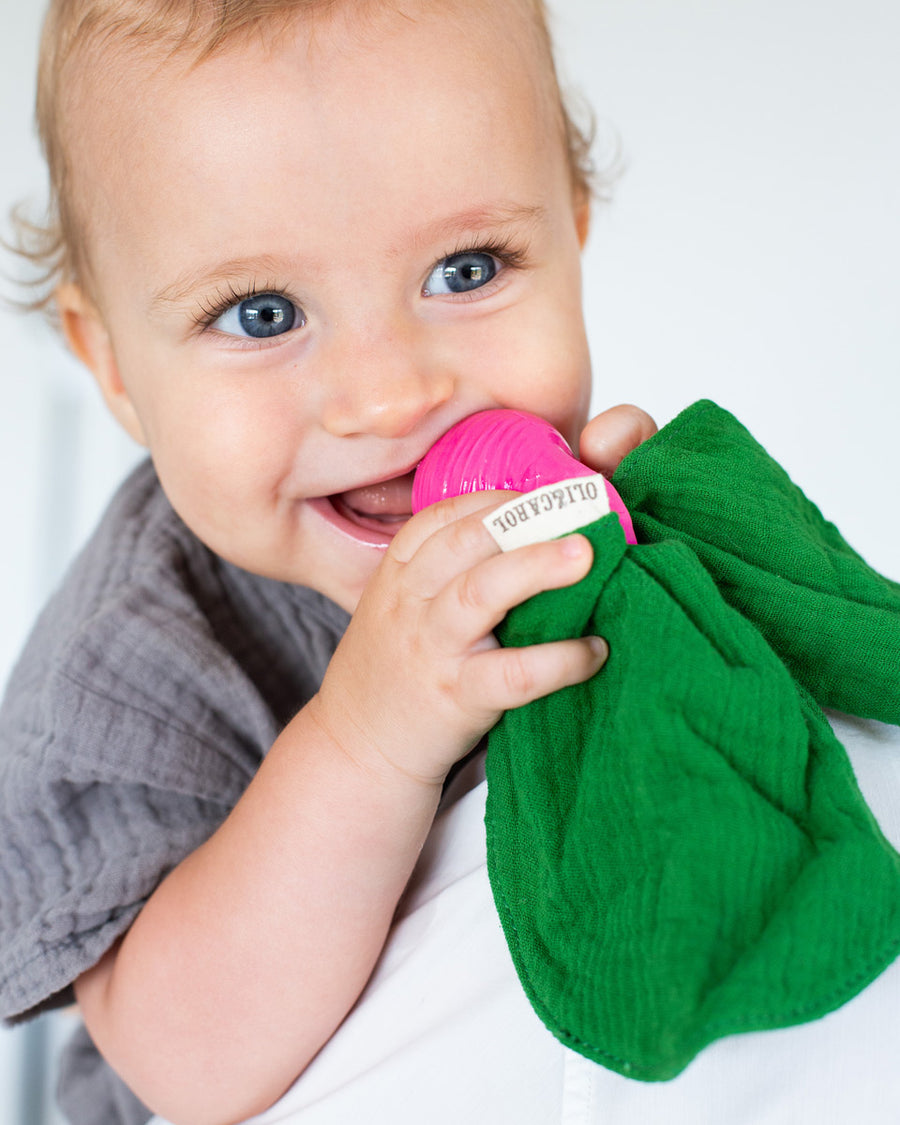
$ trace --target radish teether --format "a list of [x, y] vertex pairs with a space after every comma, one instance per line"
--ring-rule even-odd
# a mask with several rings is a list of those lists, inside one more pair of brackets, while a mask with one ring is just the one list
[[636, 543], [631, 520], [621, 498], [609, 482], [576, 459], [565, 440], [549, 422], [526, 412], [508, 409], [482, 411], [465, 418], [443, 435], [427, 453], [416, 470], [412, 494], [412, 512], [449, 497], [471, 492], [496, 489], [528, 493], [547, 485], [589, 477], [603, 484], [612, 511], [617, 513], [628, 543]]

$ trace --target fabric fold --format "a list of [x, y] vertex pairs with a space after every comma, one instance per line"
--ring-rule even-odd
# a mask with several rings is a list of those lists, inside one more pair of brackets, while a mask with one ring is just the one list
[[739, 1032], [782, 1027], [823, 1016], [866, 987], [900, 952], [900, 859], [879, 829], [856, 785], [851, 766], [817, 703], [892, 722], [900, 719], [896, 656], [900, 653], [900, 588], [869, 569], [735, 419], [710, 403], [699, 403], [631, 454], [613, 480], [633, 516], [640, 544], [628, 547], [615, 515], [586, 528], [594, 548], [594, 566], [582, 584], [542, 594], [512, 611], [497, 635], [508, 646], [596, 633], [608, 639], [611, 656], [599, 676], [506, 714], [488, 739], [487, 863], [497, 907], [518, 975], [537, 1013], [562, 1041], [596, 1062], [636, 1079], [665, 1080], [678, 1074], [711, 1040]]
[[900, 723], [900, 585], [873, 570], [733, 415], [705, 399], [692, 405], [624, 460], [612, 480], [630, 511], [641, 543], [675, 539], [688, 545], [715, 580], [724, 598], [757, 626], [793, 674], [822, 706], [895, 724]]

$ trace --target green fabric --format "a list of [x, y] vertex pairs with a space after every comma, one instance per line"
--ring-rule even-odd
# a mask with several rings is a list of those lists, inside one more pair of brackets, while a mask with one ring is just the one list
[[734, 416], [708, 401], [694, 404], [625, 459], [612, 480], [633, 517], [639, 543], [676, 539], [688, 545], [712, 575], [725, 599], [753, 621], [794, 675], [823, 706], [900, 725], [900, 586], [870, 569]]
[[590, 575], [576, 587], [541, 594], [510, 613], [499, 635], [508, 646], [597, 632], [609, 640], [611, 656], [599, 676], [506, 714], [488, 738], [487, 862], [496, 903], [518, 975], [537, 1013], [560, 1040], [600, 1064], [643, 1081], [673, 1078], [710, 1041], [732, 1033], [785, 1026], [822, 1016], [855, 995], [892, 961], [900, 949], [900, 858], [885, 840], [857, 788], [847, 756], [808, 690], [861, 715], [898, 716], [897, 654], [900, 649], [900, 589], [869, 571], [734, 418], [710, 404], [698, 404], [629, 456], [615, 480], [635, 519], [640, 545], [628, 548], [615, 515], [587, 528], [596, 555]]

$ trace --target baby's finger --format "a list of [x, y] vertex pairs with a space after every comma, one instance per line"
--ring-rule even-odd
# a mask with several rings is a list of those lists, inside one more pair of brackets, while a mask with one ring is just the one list
[[585, 681], [598, 672], [609, 656], [608, 644], [601, 637], [587, 637], [518, 648], [495, 649], [474, 655], [465, 665], [465, 680], [461, 685], [464, 692], [472, 691], [479, 706], [489, 711], [502, 712], [525, 704], [568, 686]]
[[412, 521], [403, 528], [403, 540], [398, 544], [396, 537], [385, 559], [386, 564], [402, 575], [402, 587], [422, 601], [430, 601], [464, 572], [488, 558], [499, 553], [499, 548], [484, 526], [483, 517], [516, 494], [509, 492], [481, 492], [444, 501], [418, 514], [417, 521], [428, 512], [435, 512], [432, 523], [411, 530]]
[[459, 495], [429, 506], [408, 520], [394, 538], [388, 550], [388, 556], [401, 565], [408, 563], [433, 536], [441, 534], [460, 522], [468, 520], [475, 531], [473, 538], [480, 543], [482, 537], [477, 533], [481, 518], [490, 510], [510, 499], [515, 493], [499, 491], [484, 491]]
[[494, 629], [514, 606], [543, 591], [572, 585], [584, 578], [590, 569], [593, 555], [590, 542], [582, 535], [574, 534], [563, 538], [535, 544], [506, 553], [495, 554], [459, 574], [434, 600], [429, 614], [437, 634], [443, 637], [447, 646], [460, 650], [469, 647]]
[[651, 416], [637, 406], [624, 404], [607, 409], [590, 421], [580, 437], [580, 459], [592, 468], [608, 477], [612, 475], [622, 459], [642, 442], [656, 433], [657, 427]]

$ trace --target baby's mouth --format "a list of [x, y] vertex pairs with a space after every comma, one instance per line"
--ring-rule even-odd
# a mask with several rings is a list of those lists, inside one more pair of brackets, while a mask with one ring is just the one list
[[413, 476], [412, 472], [381, 482], [352, 489], [327, 497], [335, 517], [334, 522], [339, 529], [355, 538], [374, 545], [387, 545], [394, 536], [411, 516], [411, 495]]

